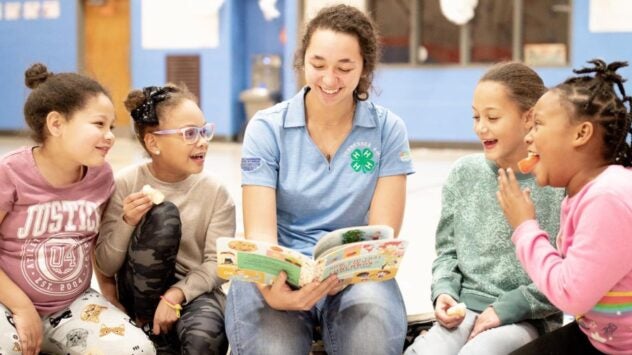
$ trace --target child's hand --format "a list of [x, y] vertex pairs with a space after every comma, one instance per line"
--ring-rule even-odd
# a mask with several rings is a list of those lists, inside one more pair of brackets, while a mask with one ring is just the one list
[[437, 297], [435, 308], [435, 317], [439, 324], [448, 329], [452, 329], [458, 327], [464, 319], [464, 316], [458, 315], [448, 315], [447, 310], [451, 307], [457, 305], [457, 301], [450, 296], [446, 294], [442, 294]]
[[167, 304], [167, 302], [174, 302], [174, 304], [181, 305], [185, 298], [183, 293], [179, 288], [171, 287], [165, 294], [166, 300], [161, 299], [154, 314], [153, 327], [152, 331], [156, 335], [169, 333], [172, 328], [174, 323], [179, 319], [180, 313], [175, 311], [172, 307]]
[[23, 355], [35, 355], [39, 354], [43, 336], [43, 327], [40, 316], [35, 308], [33, 306], [23, 309], [13, 309], [13, 317]]
[[150, 210], [153, 205], [151, 198], [142, 192], [135, 192], [127, 196], [123, 201], [123, 220], [131, 226], [136, 226], [140, 221], [145, 214]]
[[468, 340], [472, 339], [479, 334], [487, 330], [500, 326], [500, 320], [498, 316], [493, 307], [487, 307], [482, 313], [477, 316], [474, 326], [471, 332]]
[[530, 189], [521, 190], [512, 170], [510, 168], [505, 171], [504, 169], [499, 169], [498, 176], [499, 189], [497, 193], [497, 198], [509, 224], [515, 229], [524, 222], [531, 219], [535, 219], [535, 209], [532, 201], [530, 197]]
[[272, 308], [277, 310], [298, 311], [307, 311], [312, 309], [316, 303], [339, 285], [337, 277], [332, 275], [322, 282], [312, 282], [304, 286], [298, 290], [292, 290], [286, 283], [287, 275], [282, 271], [271, 286], [257, 285], [267, 304]]

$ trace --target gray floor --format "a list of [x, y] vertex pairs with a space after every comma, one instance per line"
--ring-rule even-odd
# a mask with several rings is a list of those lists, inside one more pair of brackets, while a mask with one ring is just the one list
[[[408, 314], [413, 314], [432, 311], [432, 306], [429, 299], [432, 261], [434, 257], [434, 232], [440, 213], [440, 202], [441, 186], [449, 171], [451, 164], [458, 158], [473, 151], [426, 149], [413, 149], [413, 157], [416, 173], [409, 177], [407, 187], [407, 199], [406, 212], [401, 233], [401, 237], [411, 241], [397, 278], [403, 293], [407, 308]], [[216, 175], [226, 184], [234, 199], [238, 209], [238, 232], [243, 232], [241, 209], [241, 198], [239, 165], [240, 159], [240, 145], [236, 143], [211, 142], [205, 165], [206, 170]], [[139, 162], [144, 159], [142, 151], [138, 143], [130, 139], [118, 138], [116, 143], [108, 158], [115, 171], [127, 165]], [[27, 138], [19, 137], [0, 136], [0, 156], [5, 153], [22, 145], [31, 144]]]

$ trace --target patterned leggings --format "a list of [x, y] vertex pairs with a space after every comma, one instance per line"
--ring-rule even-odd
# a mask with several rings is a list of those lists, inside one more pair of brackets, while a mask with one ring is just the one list
[[[82, 294], [67, 308], [42, 318], [43, 332], [42, 353], [51, 354], [120, 354], [151, 355], [156, 353], [152, 343], [140, 328], [136, 327], [127, 315], [105, 300], [103, 296], [91, 288]], [[18, 336], [14, 325], [13, 316], [7, 308], [0, 304], [0, 355], [17, 355], [22, 354]]]
[[[161, 295], [177, 281], [175, 275], [175, 263], [181, 237], [181, 222], [179, 212], [176, 206], [168, 201], [152, 208], [133, 232], [132, 238], [125, 263], [117, 275], [117, 287], [120, 301], [132, 317], [148, 321], [144, 328], [148, 334], [152, 328], [151, 323]], [[150, 336], [156, 344], [159, 353], [177, 352], [170, 345], [179, 344], [181, 354], [225, 354], [228, 346], [224, 328], [224, 316], [225, 296], [218, 288], [185, 303], [180, 318], [175, 325], [175, 331], [165, 336]]]

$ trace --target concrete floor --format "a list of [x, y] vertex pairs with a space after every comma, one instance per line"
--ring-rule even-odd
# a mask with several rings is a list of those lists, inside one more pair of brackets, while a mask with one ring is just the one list
[[[464, 150], [432, 149], [418, 148], [411, 150], [416, 173], [408, 177], [406, 213], [400, 236], [411, 241], [397, 278], [402, 291], [409, 315], [433, 311], [430, 299], [431, 264], [434, 257], [434, 233], [440, 213], [441, 187], [453, 162], [460, 157], [473, 152]], [[206, 160], [205, 169], [218, 177], [226, 184], [237, 206], [237, 233], [243, 233], [241, 206], [240, 171], [240, 144], [234, 143], [212, 142]], [[125, 166], [143, 161], [144, 156], [139, 144], [130, 138], [118, 138], [108, 158], [115, 172]], [[0, 136], [0, 155], [23, 145], [32, 144], [26, 137]], [[92, 281], [96, 288], [96, 280]]]

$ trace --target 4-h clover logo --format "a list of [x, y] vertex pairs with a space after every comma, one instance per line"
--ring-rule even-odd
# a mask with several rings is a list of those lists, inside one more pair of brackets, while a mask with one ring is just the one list
[[376, 163], [372, 159], [374, 154], [370, 148], [366, 148], [362, 150], [358, 149], [353, 150], [350, 156], [352, 161], [351, 164], [352, 169], [356, 172], [369, 173], [373, 171], [375, 167]]

